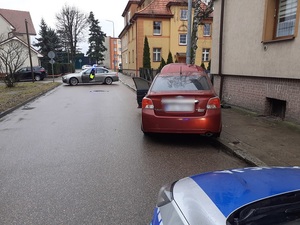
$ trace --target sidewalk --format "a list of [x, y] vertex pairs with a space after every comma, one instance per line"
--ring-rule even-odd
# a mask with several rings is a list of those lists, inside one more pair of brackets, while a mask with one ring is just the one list
[[[222, 108], [223, 129], [220, 138], [217, 140], [231, 152], [241, 158], [255, 166], [300, 166], [300, 126], [279, 120], [276, 118], [259, 116], [252, 112], [233, 107], [231, 108]], [[135, 91], [135, 86], [131, 77], [120, 73], [119, 74], [120, 81]]]

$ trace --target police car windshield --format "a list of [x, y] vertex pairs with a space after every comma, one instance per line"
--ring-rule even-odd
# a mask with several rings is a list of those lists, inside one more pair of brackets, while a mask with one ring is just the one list
[[231, 215], [228, 220], [227, 224], [234, 225], [289, 225], [300, 224], [300, 193], [296, 192], [278, 196], [260, 201], [252, 204], [248, 206], [244, 207]]

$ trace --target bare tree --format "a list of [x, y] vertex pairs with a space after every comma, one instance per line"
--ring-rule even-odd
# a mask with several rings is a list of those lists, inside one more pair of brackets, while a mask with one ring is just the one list
[[20, 42], [17, 38], [13, 38], [8, 40], [3, 40], [3, 36], [4, 35], [0, 36], [0, 58], [1, 71], [7, 75], [4, 80], [8, 88], [9, 87], [13, 87], [15, 82], [14, 75], [14, 74], [24, 63], [28, 57], [27, 51], [28, 53], [28, 51], [25, 45]]
[[197, 35], [198, 31], [198, 26], [202, 24], [204, 19], [208, 18], [209, 16], [213, 11], [214, 0], [207, 1], [201, 0], [196, 0], [195, 2], [195, 6], [193, 22], [192, 28], [191, 41], [192, 54], [191, 55], [191, 64], [195, 64], [196, 53], [197, 47], [198, 49], [197, 43], [198, 39]]
[[85, 14], [79, 11], [76, 7], [72, 7], [67, 5], [65, 5], [62, 9], [60, 13], [56, 14], [57, 26], [58, 33], [59, 33], [65, 38], [65, 42], [68, 46], [67, 49], [70, 49], [70, 58], [72, 61], [72, 63], [75, 63], [75, 58], [78, 41], [79, 43], [84, 37], [84, 31], [87, 29], [88, 25], [88, 15]]

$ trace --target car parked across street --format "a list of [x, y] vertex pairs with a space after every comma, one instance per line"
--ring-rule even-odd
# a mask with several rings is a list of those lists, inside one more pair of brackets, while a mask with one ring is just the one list
[[254, 167], [210, 172], [187, 177], [179, 180], [169, 185], [162, 187], [159, 193], [157, 204], [150, 225], [197, 225], [201, 224], [208, 225], [300, 225], [300, 166], [295, 167]]
[[216, 94], [209, 78], [202, 67], [180, 63], [173, 63], [165, 66], [155, 78], [151, 84], [145, 79], [138, 77], [133, 77], [137, 91], [137, 98], [138, 104], [142, 109], [142, 122], [141, 129], [145, 134], [154, 133], [191, 133], [219, 137], [222, 129], [221, 114], [221, 106], [219, 97]]
[[[14, 77], [16, 81], [21, 81], [32, 80], [32, 76], [31, 67], [22, 67], [14, 73]], [[46, 76], [47, 78], [47, 73], [44, 67], [40, 66], [34, 66], [33, 68], [32, 66], [35, 81], [45, 80], [44, 79]]]
[[78, 73], [67, 74], [67, 75], [62, 76], [62, 79], [63, 83], [68, 84], [72, 86], [76, 85], [80, 83], [86, 83], [84, 84], [91, 83], [98, 83], [111, 85], [114, 82], [119, 81], [118, 73], [116, 72], [111, 71], [102, 67], [90, 67]]

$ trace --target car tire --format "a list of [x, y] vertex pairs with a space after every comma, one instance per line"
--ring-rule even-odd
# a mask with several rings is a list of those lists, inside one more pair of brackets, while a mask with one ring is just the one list
[[36, 74], [38, 75], [35, 75], [34, 79], [36, 80], [34, 81], [41, 81], [42, 80], [40, 75]]
[[79, 82], [77, 78], [73, 77], [71, 78], [70, 79], [69, 84], [72, 86], [76, 86]]
[[113, 80], [111, 77], [107, 77], [105, 80], [105, 84], [110, 85], [112, 84]]

